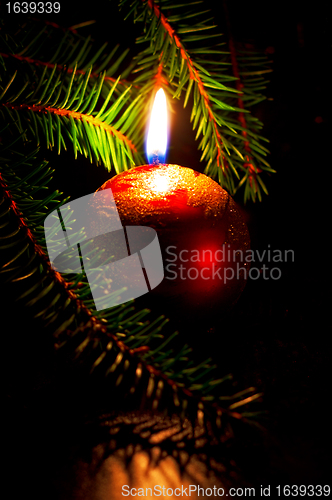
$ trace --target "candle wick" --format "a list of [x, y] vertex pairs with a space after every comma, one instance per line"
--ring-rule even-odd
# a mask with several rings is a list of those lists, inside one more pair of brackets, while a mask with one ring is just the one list
[[156, 165], [155, 166], [160, 164], [159, 160], [159, 156], [157, 154], [153, 154], [152, 157], [152, 165]]

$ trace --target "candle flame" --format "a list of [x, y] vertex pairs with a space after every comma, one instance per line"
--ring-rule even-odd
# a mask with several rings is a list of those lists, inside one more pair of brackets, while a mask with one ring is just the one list
[[157, 92], [155, 98], [150, 119], [146, 148], [147, 157], [150, 164], [155, 163], [155, 164], [164, 163], [165, 159], [167, 143], [167, 107], [166, 98], [164, 90], [161, 87]]

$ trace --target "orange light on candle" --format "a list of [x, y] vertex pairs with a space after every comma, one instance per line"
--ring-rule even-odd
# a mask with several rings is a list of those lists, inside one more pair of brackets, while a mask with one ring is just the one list
[[154, 174], [151, 179], [150, 186], [152, 191], [156, 193], [161, 193], [166, 192], [171, 188], [169, 176], [167, 174], [167, 170], [163, 170], [165, 171], [158, 172], [154, 172]]
[[[164, 278], [153, 291], [155, 297], [167, 298], [172, 305], [172, 309], [180, 312], [183, 306], [195, 312], [197, 318], [204, 318], [208, 311], [225, 311], [235, 303], [243, 290], [247, 277], [247, 271], [250, 267], [249, 263], [241, 261], [241, 257], [250, 245], [249, 233], [240, 213], [231, 197], [222, 187], [209, 177], [192, 169], [174, 164], [165, 164], [165, 158], [167, 143], [167, 103], [164, 91], [160, 88], [155, 96], [154, 103], [151, 114], [146, 144], [146, 152], [149, 164], [135, 167], [112, 178], [101, 186], [98, 191], [111, 189], [123, 226], [147, 226], [153, 228], [157, 233], [164, 262]], [[232, 255], [223, 257], [225, 247], [232, 250]]]
[[167, 144], [167, 107], [166, 96], [164, 91], [161, 87], [156, 94], [151, 114], [147, 139], [146, 150], [147, 157], [150, 164], [157, 164], [164, 163], [165, 159]]

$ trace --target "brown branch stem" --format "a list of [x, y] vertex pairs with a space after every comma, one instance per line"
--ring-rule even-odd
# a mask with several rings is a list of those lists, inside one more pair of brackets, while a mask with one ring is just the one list
[[[229, 42], [229, 46], [231, 58], [231, 62], [234, 75], [236, 79], [236, 88], [239, 92], [238, 97], [238, 106], [241, 110], [245, 110], [242, 97], [243, 95], [243, 89], [244, 85], [241, 80], [237, 58], [236, 49], [232, 33], [229, 13], [227, 4], [227, 0], [223, 0], [223, 6], [225, 14], [228, 32]], [[244, 145], [245, 150], [247, 154], [246, 157], [246, 161], [243, 166], [249, 169], [249, 181], [251, 186], [253, 181], [257, 184], [256, 177], [257, 173], [261, 172], [260, 168], [255, 168], [252, 163], [251, 152], [249, 141], [245, 140]], [[238, 117], [240, 123], [243, 129], [242, 132], [243, 139], [247, 139], [247, 125], [244, 112], [239, 112]]]
[[[55, 67], [55, 64], [35, 59], [32, 59], [28, 57], [22, 56], [18, 54], [14, 54], [0, 53], [1, 56], [7, 58], [12, 57], [20, 61], [22, 61], [39, 66], [43, 66], [52, 69]], [[104, 80], [109, 81], [113, 83], [117, 81], [114, 77], [105, 76]], [[124, 85], [130, 85], [126, 80], [121, 80], [117, 83]], [[67, 67], [66, 69], [68, 74], [71, 74], [74, 70], [74, 68]], [[76, 72], [78, 74], [86, 74], [86, 71], [77, 69]], [[95, 73], [91, 73], [90, 77], [98, 78], [99, 74]], [[56, 65], [60, 71], [66, 67], [62, 65]]]
[[34, 112], [41, 112], [45, 113], [49, 112], [56, 115], [65, 116], [70, 116], [75, 119], [84, 120], [107, 131], [118, 138], [120, 141], [124, 141], [130, 148], [132, 151], [137, 152], [136, 148], [129, 138], [123, 134], [110, 125], [90, 115], [86, 115], [81, 113], [72, 111], [70, 110], [41, 105], [30, 105], [26, 104], [16, 105], [4, 104], [2, 105], [14, 110], [27, 109]]
[[223, 153], [222, 140], [218, 129], [218, 125], [213, 112], [208, 93], [206, 91], [198, 70], [194, 66], [190, 57], [186, 51], [179, 37], [175, 34], [175, 30], [171, 26], [166, 17], [161, 12], [158, 6], [154, 2], [154, 0], [148, 0], [148, 5], [155, 15], [160, 21], [162, 25], [170, 37], [174, 41], [187, 65], [189, 72], [190, 78], [196, 82], [200, 93], [203, 98], [208, 114], [213, 126], [216, 141], [217, 153], [217, 165], [222, 168], [222, 163], [221, 159], [225, 160]]

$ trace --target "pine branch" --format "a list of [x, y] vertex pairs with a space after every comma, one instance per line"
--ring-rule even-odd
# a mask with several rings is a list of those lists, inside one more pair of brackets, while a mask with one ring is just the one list
[[[78, 152], [89, 158], [98, 165], [102, 162], [110, 171], [112, 159], [116, 172], [127, 169], [129, 164], [134, 164], [133, 155], [137, 150], [133, 142], [137, 140], [138, 132], [133, 122], [140, 110], [139, 100], [140, 96], [130, 102], [131, 98], [129, 86], [119, 97], [113, 98], [118, 84], [118, 79], [114, 82], [102, 104], [100, 104], [101, 94], [105, 76], [105, 71], [93, 85], [91, 91], [87, 91], [91, 73], [91, 69], [84, 75], [77, 75], [75, 66], [68, 82], [68, 74], [66, 70], [58, 72], [55, 65], [50, 72], [46, 66], [38, 82], [26, 81], [22, 87], [15, 87], [15, 83], [21, 76], [16, 70], [13, 76], [5, 86], [1, 88], [0, 102], [2, 113], [6, 112], [10, 120], [16, 124], [19, 133], [27, 140], [27, 134], [23, 122], [36, 140], [36, 145], [40, 144], [40, 131], [45, 138], [46, 147], [50, 149], [56, 148], [59, 155], [63, 146], [66, 150], [65, 136], [72, 142], [75, 158]], [[132, 140], [128, 138], [127, 133], [133, 136]], [[116, 151], [120, 151], [120, 163], [118, 155]]]
[[[121, 54], [116, 57], [119, 47], [117, 43], [111, 51], [107, 51], [108, 43], [104, 44], [96, 49], [91, 36], [85, 37], [79, 35], [76, 29], [68, 28], [64, 29], [54, 23], [32, 19], [34, 21], [17, 26], [15, 22], [14, 31], [4, 25], [0, 38], [3, 49], [1, 56], [6, 58], [11, 57], [23, 62], [52, 69], [56, 63], [58, 69], [66, 68], [69, 75], [76, 66], [76, 73], [85, 74], [92, 66], [91, 76], [96, 79], [107, 66], [107, 72], [105, 79], [114, 82], [116, 78], [112, 77], [128, 54], [129, 49], [124, 50]], [[125, 80], [120, 83], [126, 88], [129, 84]]]
[[[258, 70], [242, 71], [242, 67], [248, 63], [242, 54], [239, 62], [231, 41], [230, 55], [220, 45], [202, 48], [208, 32], [215, 28], [210, 19], [202, 19], [208, 11], [198, 12], [199, 3], [187, 4], [184, 12], [180, 5], [172, 5], [168, 0], [161, 5], [171, 13], [167, 19], [156, 2], [136, 0], [131, 6], [136, 20], [145, 19], [150, 25], [145, 36], [138, 39], [138, 43], [148, 42], [149, 46], [138, 55], [127, 74], [138, 75], [127, 99], [143, 98], [146, 106], [132, 106], [130, 119], [134, 126], [136, 155], [130, 157], [131, 162], [142, 163], [144, 132], [142, 125], [149, 111], [149, 104], [157, 87], [162, 85], [172, 97], [179, 99], [185, 91], [184, 106], [192, 99], [192, 110], [191, 119], [197, 140], [201, 137], [199, 148], [202, 152], [201, 160], [206, 162], [205, 173], [216, 179], [232, 194], [244, 185], [244, 198], [261, 199], [261, 190], [268, 192], [259, 174], [263, 172], [274, 172], [264, 158], [269, 152], [261, 143], [265, 140], [258, 132], [262, 125], [249, 114], [247, 108], [264, 98], [259, 92], [263, 83], [260, 75], [270, 70], [263, 67]], [[8, 51], [12, 50], [12, 57], [29, 62], [36, 67], [40, 64], [54, 70], [54, 62], [29, 59], [29, 54], [37, 56], [43, 43], [38, 43], [43, 36], [47, 42], [57, 36], [60, 29], [49, 32], [39, 27], [26, 34], [23, 44], [16, 42], [15, 49], [21, 52], [13, 54], [13, 49], [7, 41]], [[91, 51], [90, 40], [76, 39], [71, 31], [67, 31], [68, 47], [61, 55], [63, 62], [59, 68], [66, 68], [65, 79], [75, 72], [82, 75], [86, 74], [86, 52]], [[88, 62], [96, 63], [101, 56], [103, 63], [96, 70], [90, 67], [90, 75], [87, 84], [87, 89], [94, 91], [93, 85], [97, 71], [106, 67], [114, 55], [117, 47], [108, 55], [103, 55], [104, 45]], [[120, 57], [104, 75], [104, 81], [101, 87], [101, 94], [105, 100], [112, 90], [111, 84], [114, 78], [107, 76], [118, 68], [125, 54], [123, 52]], [[100, 149], [82, 152], [98, 163], [107, 161], [108, 155], [103, 155]], [[128, 88], [128, 82], [117, 81], [115, 89], [119, 96]], [[55, 59], [63, 42], [56, 38], [57, 42], [54, 46], [51, 61]], [[117, 164], [113, 144], [106, 150], [112, 154], [112, 160]], [[77, 155], [76, 134], [68, 136], [70, 140], [74, 140], [74, 150]], [[266, 65], [266, 58], [256, 58], [255, 64]], [[129, 167], [124, 153], [119, 163], [125, 162], [123, 169]], [[122, 169], [116, 164], [116, 172]], [[216, 32], [212, 35], [220, 37]], [[209, 55], [211, 60], [205, 59]], [[250, 59], [256, 56], [251, 54]]]
[[[240, 82], [238, 72], [232, 73], [234, 56], [223, 49], [223, 43], [212, 46], [203, 46], [213, 38], [222, 39], [216, 31], [211, 17], [204, 19], [208, 11], [198, 11], [203, 2], [193, 2], [182, 5], [173, 4], [170, 0], [160, 2], [136, 0], [130, 4], [128, 16], [133, 15], [135, 22], [143, 21], [147, 27], [144, 36], [140, 37], [136, 42], [148, 44], [147, 48], [142, 50], [137, 59], [133, 74], [140, 73], [134, 82], [143, 85], [142, 92], [151, 93], [151, 83], [162, 70], [166, 76], [161, 83], [172, 97], [179, 99], [184, 91], [184, 107], [192, 100], [191, 120], [196, 131], [196, 140], [201, 139], [198, 147], [202, 152], [201, 160], [206, 162], [205, 173], [218, 180], [233, 195], [246, 181], [244, 197], [246, 202], [248, 197], [261, 199], [260, 186], [267, 193], [266, 188], [258, 173], [265, 171], [270, 173], [274, 172], [264, 158], [269, 151], [260, 143], [266, 140], [256, 132], [262, 125], [251, 116], [247, 107], [263, 99], [259, 85], [254, 85], [247, 78]], [[247, 156], [248, 143], [252, 153], [249, 162]], [[244, 116], [246, 115], [245, 134], [242, 133]], [[264, 66], [267, 58], [255, 61]], [[262, 67], [259, 72], [261, 74], [271, 70]], [[122, 0], [120, 7], [124, 6], [129, 2]], [[246, 175], [241, 178], [242, 171]], [[243, 95], [247, 97], [238, 99]]]
[[[25, 62], [29, 64], [33, 64], [35, 66], [46, 67], [52, 69], [56, 67], [59, 70], [63, 70], [67, 69], [67, 75], [71, 74], [74, 70], [74, 67], [67, 67], [66, 65], [62, 65], [39, 60], [37, 59], [32, 59], [26, 56], [22, 56], [18, 54], [14, 54], [0, 53], [0, 56], [7, 58], [12, 57], [18, 60], [18, 61]], [[104, 81], [108, 81], [114, 83], [117, 79], [113, 77], [109, 76], [105, 76]], [[76, 69], [76, 73], [82, 75], [86, 74], [88, 70]], [[119, 80], [118, 83], [123, 86], [128, 86], [130, 83], [123, 80]], [[91, 72], [91, 78], [98, 78], [99, 73], [95, 72]]]
[[[38, 244], [33, 233], [28, 227], [19, 207], [24, 201], [15, 202], [2, 176], [0, 180], [3, 193], [0, 202], [2, 209], [0, 215], [1, 234], [0, 238], [1, 260], [0, 277], [2, 284], [6, 284], [9, 298], [14, 293], [22, 315], [27, 318], [32, 329], [36, 327], [46, 333], [50, 331], [54, 340], [54, 348], [60, 351], [60, 358], [75, 353], [75, 363], [84, 366], [92, 373], [101, 371], [110, 385], [122, 395], [134, 393], [148, 402], [147, 406], [155, 410], [161, 406], [171, 412], [177, 407], [195, 421], [197, 417], [202, 426], [205, 417], [218, 427], [222, 426], [221, 414], [228, 418], [240, 418], [240, 414], [221, 408], [211, 406], [202, 399], [197, 399], [189, 389], [183, 388], [176, 382], [150, 364], [143, 361], [141, 354], [145, 349], [127, 346], [106, 328], [105, 324], [93, 315], [69, 288], [61, 275], [52, 269], [42, 249]], [[197, 381], [200, 366], [189, 370], [193, 379]], [[202, 389], [201, 384], [191, 385], [195, 392]], [[159, 353], [164, 348], [168, 341], [159, 347]], [[25, 162], [20, 158], [19, 162], [22, 166]], [[10, 255], [5, 251], [10, 248]], [[26, 180], [17, 184], [24, 184]]]
[[[12, 231], [8, 223], [8, 233], [0, 236], [0, 250], [11, 249], [8, 261], [3, 261], [0, 273], [5, 279], [6, 286], [13, 287], [19, 281], [20, 291], [15, 294], [23, 309], [27, 310], [26, 314], [38, 319], [40, 328], [47, 329], [51, 324], [52, 334], [57, 339], [64, 336], [60, 343], [67, 342], [68, 333], [81, 324], [81, 316], [85, 310], [84, 317], [93, 317], [116, 342], [131, 355], [137, 355], [148, 367], [151, 372], [164, 374], [165, 380], [185, 389], [186, 394], [199, 395], [203, 401], [215, 401], [218, 396], [218, 385], [223, 384], [228, 378], [215, 380], [214, 374], [216, 368], [209, 359], [197, 365], [187, 357], [191, 350], [187, 345], [179, 348], [178, 331], [164, 338], [163, 330], [168, 321], [162, 316], [150, 323], [145, 319], [148, 314], [147, 310], [136, 312], [131, 302], [103, 311], [95, 312], [91, 291], [94, 284], [88, 281], [84, 271], [78, 274], [73, 282], [70, 274], [61, 275], [51, 269], [47, 256], [43, 222], [48, 214], [68, 201], [57, 190], [42, 199], [35, 199], [36, 194], [47, 189], [53, 172], [45, 161], [38, 162], [36, 155], [38, 151], [20, 153], [12, 149], [14, 145], [9, 143], [5, 129], [1, 135], [6, 139], [7, 147], [2, 146], [1, 175], [0, 181], [5, 191], [5, 196], [18, 220], [18, 226]], [[65, 305], [69, 299], [76, 305], [77, 312], [70, 311], [69, 304]], [[36, 296], [30, 304], [30, 294], [32, 290]], [[35, 304], [42, 298], [40, 310]], [[70, 219], [65, 221], [67, 227], [71, 227]], [[48, 245], [52, 244], [52, 235], [49, 235]], [[8, 216], [8, 211], [4, 211], [4, 217]], [[0, 222], [1, 229], [6, 226]], [[15, 260], [17, 265], [11, 267]]]
[[[117, 137], [118, 140], [124, 142], [131, 150], [135, 152], [137, 151], [133, 143], [123, 134], [114, 127], [106, 123], [102, 120], [88, 114], [81, 113], [66, 109], [60, 109], [48, 106], [42, 105], [30, 105], [26, 104], [14, 105], [8, 103], [3, 105], [11, 110], [22, 110], [27, 109], [32, 112], [35, 113], [41, 112], [47, 115], [49, 114], [57, 116], [67, 117], [70, 119], [85, 121], [90, 124], [95, 128], [99, 128], [112, 135]], [[54, 140], [47, 144], [52, 148], [54, 145]], [[75, 159], [77, 156], [77, 149], [75, 152]]]
[[[218, 167], [221, 167], [226, 177], [224, 162], [223, 147], [223, 141], [218, 129], [216, 116], [213, 111], [209, 96], [203, 81], [203, 72], [196, 67], [180, 39], [156, 3], [151, 0], [148, 0], [147, 5], [154, 15], [156, 19], [160, 20], [159, 31], [151, 34], [149, 53], [157, 54], [158, 50], [158, 45], [157, 41], [162, 38], [167, 40], [169, 44], [164, 43], [161, 49], [161, 56], [158, 55], [159, 64], [158, 69], [159, 75], [161, 66], [169, 63], [169, 81], [172, 82], [177, 69], [176, 62], [179, 51], [184, 63], [179, 71], [180, 75], [179, 79], [180, 83], [174, 96], [179, 98], [185, 82], [190, 78], [190, 83], [187, 89], [184, 106], [186, 105], [192, 88], [192, 83], [194, 83], [196, 100], [202, 99], [203, 103], [203, 117], [201, 121], [201, 126], [198, 130], [197, 138], [201, 132], [206, 132], [206, 120], [211, 126], [212, 132], [212, 136], [216, 150], [216, 160]], [[195, 102], [193, 109], [193, 115], [199, 116], [200, 112], [196, 111], [198, 102]], [[141, 69], [148, 62], [145, 57], [140, 63]], [[223, 86], [225, 90], [233, 91], [233, 89], [227, 88]], [[203, 151], [202, 160], [207, 152]], [[197, 124], [195, 122], [193, 128], [196, 128]], [[167, 52], [171, 49], [171, 55]]]
[[[239, 92], [238, 98], [238, 106], [241, 110], [238, 115], [238, 120], [241, 126], [240, 130], [244, 141], [245, 161], [243, 165], [247, 170], [239, 185], [240, 186], [245, 183], [244, 201], [247, 201], [249, 192], [254, 202], [257, 195], [261, 202], [261, 197], [260, 186], [266, 194], [268, 194], [265, 186], [259, 175], [262, 171], [255, 163], [252, 150], [248, 138], [248, 125], [245, 113], [245, 101], [247, 101], [247, 106], [249, 107], [265, 98], [261, 95], [254, 96], [253, 88], [256, 92], [264, 88], [266, 83], [261, 75], [271, 71], [269, 68], [260, 68], [256, 71], [252, 66], [257, 66], [257, 62], [266, 63], [266, 59], [258, 54], [248, 53], [244, 51], [240, 52], [236, 49], [235, 42], [233, 38], [227, 3], [226, 0], [223, 0], [223, 8], [225, 14], [228, 32], [228, 42], [230, 53], [233, 74], [236, 79], [236, 88]], [[251, 66], [250, 71], [243, 72], [242, 66], [247, 64]], [[246, 79], [246, 86], [242, 82]], [[251, 102], [248, 102], [248, 98], [251, 98]], [[250, 81], [248, 86], [248, 76]]]

